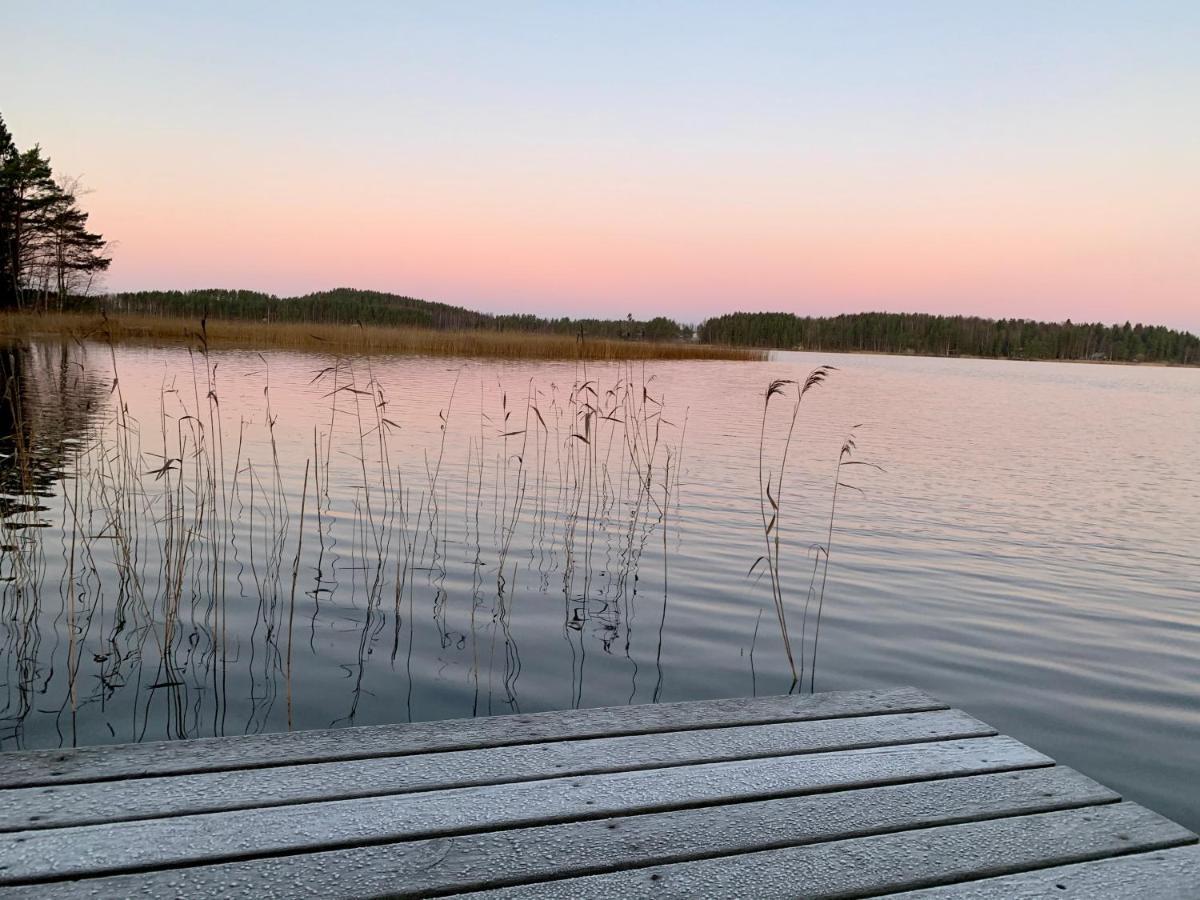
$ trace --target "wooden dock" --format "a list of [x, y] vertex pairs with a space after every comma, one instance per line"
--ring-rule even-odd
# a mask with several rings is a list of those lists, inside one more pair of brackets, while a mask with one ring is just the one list
[[1194, 834], [916, 689], [901, 689], [569, 711], [482, 719], [0, 755], [0, 893], [7, 897], [440, 896], [478, 892], [497, 897], [859, 897], [889, 895], [935, 900], [1028, 897], [1200, 898], [1200, 853]]

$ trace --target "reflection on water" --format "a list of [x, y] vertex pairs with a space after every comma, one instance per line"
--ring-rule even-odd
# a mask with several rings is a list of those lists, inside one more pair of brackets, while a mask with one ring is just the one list
[[[673, 422], [652, 385], [626, 366], [547, 383], [525, 378], [523, 393], [476, 379], [469, 389], [455, 374], [413, 412], [427, 421], [410, 427], [369, 360], [333, 359], [281, 385], [262, 356], [170, 355], [160, 369], [106, 358], [101, 348], [36, 347], [9, 354], [9, 446], [5, 461], [5, 526], [14, 532], [36, 527], [47, 532], [5, 551], [6, 691], [0, 740], [14, 747], [220, 735], [428, 716], [489, 713], [520, 710], [522, 655], [514, 625], [514, 605], [538, 605], [536, 644], [558, 631], [571, 687], [564, 705], [584, 704], [589, 652], [625, 659], [630, 673], [621, 701], [657, 700], [663, 687], [661, 632], [668, 598], [664, 586], [649, 601], [661, 626], [653, 653], [634, 658], [634, 625], [647, 545], [661, 549], [650, 584], [665, 583], [669, 542], [666, 520], [676, 496], [687, 411]], [[470, 704], [440, 710], [451, 691]]]
[[36, 516], [28, 517], [20, 514], [48, 512], [38, 500], [52, 498], [77, 444], [84, 439], [91, 419], [102, 397], [101, 380], [82, 364], [82, 351], [65, 345], [34, 344], [0, 348], [0, 516], [11, 530], [48, 524]]
[[[864, 458], [884, 464], [839, 500], [816, 689], [911, 683], [932, 691], [1122, 791], [1195, 826], [1200, 659], [1200, 470], [1200, 373], [1190, 370], [782, 353], [769, 363], [682, 362], [629, 366], [401, 358], [341, 360], [312, 354], [223, 352], [38, 344], [4, 353], [0, 462], [5, 549], [0, 557], [0, 749], [218, 735], [788, 691], [792, 681], [768, 580], [748, 572], [764, 548], [757, 469], [763, 391], [774, 378], [801, 378], [820, 362], [838, 365], [829, 385], [805, 398], [791, 454], [780, 533], [780, 584], [795, 642], [817, 543], [826, 542], [831, 481], [844, 435], [856, 424]], [[767, 430], [767, 460], [778, 460], [785, 423]]]

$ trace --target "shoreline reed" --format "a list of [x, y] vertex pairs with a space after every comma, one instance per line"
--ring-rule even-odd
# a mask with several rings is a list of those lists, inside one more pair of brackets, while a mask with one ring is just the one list
[[83, 313], [12, 313], [0, 318], [0, 338], [65, 337], [75, 340], [100, 340], [126, 344], [148, 343], [194, 346], [203, 330], [205, 346], [215, 349], [286, 349], [363, 354], [394, 354], [523, 359], [573, 359], [593, 361], [659, 360], [766, 360], [768, 351], [682, 342], [661, 343], [508, 331], [444, 331], [432, 329], [317, 323], [274, 323], [225, 319], [198, 320], [185, 317], [111, 316]]

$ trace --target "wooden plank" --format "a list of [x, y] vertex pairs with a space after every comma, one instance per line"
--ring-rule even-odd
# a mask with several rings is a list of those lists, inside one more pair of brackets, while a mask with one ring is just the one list
[[1189, 846], [1032, 871], [1018, 874], [891, 895], [894, 900], [1038, 900], [1042, 898], [1103, 898], [1107, 900], [1196, 900], [1200, 895], [1200, 845]]
[[958, 710], [936, 711], [638, 735], [328, 763], [10, 790], [1, 794], [0, 831], [88, 824], [338, 799], [345, 799], [575, 775], [626, 771], [711, 762], [994, 735], [996, 730]]
[[986, 737], [959, 741], [947, 741], [506, 784], [404, 795], [226, 812], [81, 827], [15, 832], [0, 835], [0, 857], [8, 868], [0, 873], [0, 884], [244, 858], [304, 850], [316, 850], [435, 836], [707, 805], [1052, 765], [1052, 760], [1008, 737]]
[[735, 896], [762, 898], [808, 898], [857, 897], [1009, 873], [1034, 867], [1080, 862], [1125, 853], [1169, 848], [1194, 839], [1189, 831], [1133, 803], [1108, 805], [899, 832], [891, 834], [656, 866], [517, 886], [461, 896], [504, 898], [580, 898]]
[[6, 893], [15, 900], [79, 893], [94, 899], [168, 896], [184, 888], [188, 897], [221, 897], [237, 894], [259, 898], [367, 896], [416, 897], [616, 869], [894, 831], [954, 821], [968, 821], [1117, 801], [1117, 794], [1066, 768], [1054, 767], [712, 807], [413, 841], [402, 843], [101, 878], [66, 884], [59, 882], [12, 889]]
[[370, 726], [330, 731], [300, 732], [93, 747], [70, 750], [34, 751], [0, 754], [0, 788], [21, 787], [355, 759], [609, 736], [943, 709], [947, 706], [919, 689], [900, 688], [753, 699], [733, 699], [578, 710], [385, 726]]

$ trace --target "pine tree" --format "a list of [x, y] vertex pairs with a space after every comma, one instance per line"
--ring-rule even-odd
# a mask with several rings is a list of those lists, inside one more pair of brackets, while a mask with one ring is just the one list
[[69, 178], [56, 181], [55, 189], [48, 197], [41, 224], [43, 265], [45, 271], [43, 297], [47, 300], [54, 295], [60, 309], [70, 296], [89, 294], [97, 273], [107, 270], [112, 258], [105, 256], [106, 243], [101, 235], [90, 232], [87, 228], [88, 214], [79, 209], [77, 202], [80, 184], [78, 179]]
[[27, 151], [15, 153], [1, 176], [4, 186], [1, 190], [9, 195], [13, 210], [11, 218], [10, 261], [15, 306], [22, 307], [26, 305], [26, 295], [37, 289], [37, 277], [44, 263], [42, 243], [44, 222], [55, 189], [49, 160], [43, 157], [40, 148], [36, 146]]
[[105, 255], [106, 245], [102, 236], [87, 230], [88, 215], [78, 207], [79, 182], [75, 179], [54, 179], [51, 165], [38, 146], [24, 152], [19, 152], [0, 117], [0, 308], [35, 306], [40, 296], [43, 308], [48, 308], [50, 298], [54, 296], [60, 308], [70, 295], [90, 291], [96, 274], [106, 270], [112, 260]]
[[16, 305], [16, 293], [17, 279], [15, 265], [16, 251], [16, 198], [10, 182], [10, 172], [14, 171], [18, 154], [10, 133], [0, 115], [0, 308], [9, 308]]

